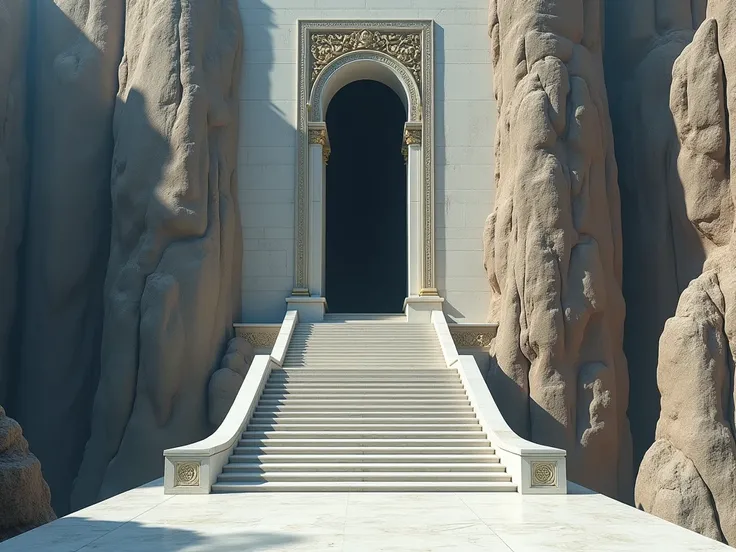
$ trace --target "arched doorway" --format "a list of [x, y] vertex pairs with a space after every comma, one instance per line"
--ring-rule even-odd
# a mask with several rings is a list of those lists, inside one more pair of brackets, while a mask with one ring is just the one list
[[338, 91], [329, 103], [326, 115], [326, 123], [331, 145], [331, 154], [326, 170], [325, 296], [330, 311], [344, 313], [402, 313], [404, 300], [407, 295], [408, 250], [407, 237], [407, 173], [402, 151], [404, 128], [407, 116], [403, 102], [391, 88], [374, 80], [359, 80], [348, 84]]

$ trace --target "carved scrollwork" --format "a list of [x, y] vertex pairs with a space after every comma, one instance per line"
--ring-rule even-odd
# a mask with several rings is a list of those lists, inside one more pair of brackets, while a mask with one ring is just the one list
[[388, 54], [408, 68], [419, 86], [421, 86], [422, 48], [421, 33], [402, 33], [363, 29], [353, 31], [325, 33], [315, 33], [311, 35], [312, 70], [311, 75], [312, 85], [324, 67], [339, 56], [357, 50], [372, 50]]

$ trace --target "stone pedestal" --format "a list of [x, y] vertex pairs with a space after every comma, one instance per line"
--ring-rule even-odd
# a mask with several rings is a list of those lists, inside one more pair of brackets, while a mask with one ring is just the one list
[[298, 311], [298, 321], [307, 323], [322, 322], [324, 319], [324, 315], [327, 307], [326, 298], [317, 296], [291, 296], [286, 299], [287, 306], [287, 310], [292, 311]]
[[442, 311], [443, 307], [444, 299], [438, 296], [410, 296], [405, 299], [404, 306], [404, 312], [407, 314], [407, 323], [432, 323], [432, 313], [436, 311]]

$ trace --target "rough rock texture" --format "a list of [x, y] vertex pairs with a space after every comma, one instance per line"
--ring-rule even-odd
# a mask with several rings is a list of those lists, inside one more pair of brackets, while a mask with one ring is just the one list
[[0, 403], [5, 404], [8, 396], [11, 375], [10, 337], [15, 318], [18, 274], [17, 256], [22, 236], [24, 220], [24, 192], [27, 180], [27, 139], [25, 127], [26, 105], [26, 64], [28, 3], [14, 0], [0, 0], [0, 306]]
[[624, 304], [621, 292], [622, 265], [619, 193], [602, 63], [602, 9], [600, 1], [562, 2], [547, 0], [491, 0], [490, 16], [495, 92], [499, 108], [498, 119], [495, 210], [487, 221], [485, 263], [492, 290], [490, 320], [501, 325], [491, 348], [497, 365], [488, 374], [489, 385], [512, 429], [535, 441], [566, 448], [569, 479], [612, 496], [631, 496], [631, 442], [627, 417], [628, 373], [622, 348]]
[[621, 192], [624, 272], [623, 291], [627, 307], [624, 346], [630, 372], [630, 397], [629, 412], [634, 449], [634, 465], [638, 465], [644, 453], [654, 440], [655, 425], [659, 414], [659, 394], [656, 383], [657, 344], [666, 320], [674, 314], [679, 296], [691, 280], [701, 273], [706, 248], [688, 219], [683, 198], [683, 188], [677, 169], [679, 143], [669, 106], [672, 66], [685, 46], [691, 42], [695, 31], [705, 17], [706, 0], [616, 0], [606, 2], [606, 80], [609, 93]]
[[218, 427], [224, 420], [236, 397], [255, 355], [253, 348], [245, 338], [235, 337], [229, 343], [226, 353], [221, 362], [220, 367], [212, 376], [209, 383], [209, 420], [212, 427]]
[[736, 348], [736, 242], [734, 238], [734, 186], [736, 182], [736, 144], [729, 140], [736, 130], [736, 6], [729, 0], [709, 0], [708, 17], [675, 64], [671, 97], [671, 107], [682, 147], [678, 161], [688, 216], [709, 251], [702, 275], [692, 282], [681, 296], [675, 316], [667, 321], [660, 341], [657, 379], [661, 396], [661, 413], [656, 430], [656, 441], [643, 458], [636, 483], [635, 497], [637, 505], [647, 511], [678, 524], [736, 546], [736, 443], [734, 435], [734, 352]]
[[112, 173], [112, 240], [105, 290], [105, 312], [102, 343], [102, 371], [93, 411], [92, 432], [73, 494], [73, 506], [81, 507], [162, 475], [162, 450], [201, 439], [211, 432], [207, 400], [208, 383], [232, 331], [233, 314], [239, 303], [241, 248], [235, 177], [238, 118], [237, 84], [239, 80], [242, 29], [236, 0], [172, 0], [164, 2], [127, 1], [124, 49], [120, 70], [120, 86], [115, 110]]
[[4, 409], [0, 405], [0, 541], [10, 538], [20, 533], [56, 519], [50, 504], [50, 491], [41, 473], [41, 465], [35, 456], [29, 452], [28, 444], [23, 435], [20, 425], [13, 419], [6, 417]]
[[71, 490], [89, 434], [91, 409], [99, 372], [103, 285], [109, 246], [110, 206], [110, 167], [112, 148], [112, 120], [123, 29], [123, 3], [104, 0], [56, 0], [35, 3], [34, 42], [29, 60], [33, 82], [29, 100], [31, 144], [31, 172], [27, 210], [27, 228], [23, 246], [24, 265], [21, 306], [23, 329], [16, 387], [8, 410], [19, 421], [52, 489], [53, 506], [60, 515], [68, 511]]

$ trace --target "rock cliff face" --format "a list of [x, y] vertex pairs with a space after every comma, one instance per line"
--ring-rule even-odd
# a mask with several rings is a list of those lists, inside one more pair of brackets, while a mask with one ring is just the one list
[[705, 17], [706, 0], [616, 0], [606, 2], [606, 72], [619, 172], [623, 235], [623, 290], [627, 307], [624, 341], [631, 383], [629, 411], [634, 448], [634, 462], [636, 466], [653, 440], [656, 422], [659, 415], [659, 394], [656, 382], [657, 344], [666, 320], [674, 314], [679, 296], [691, 280], [701, 273], [706, 247], [689, 221], [685, 209], [682, 184], [677, 169], [679, 143], [669, 106], [672, 66], [685, 46], [691, 42], [695, 31]]
[[59, 513], [68, 511], [72, 482], [77, 473], [89, 432], [91, 409], [99, 372], [103, 285], [108, 256], [110, 217], [110, 165], [112, 154], [112, 120], [123, 31], [123, 3], [104, 0], [55, 0], [35, 3], [29, 62], [32, 86], [29, 97], [30, 129], [30, 180], [26, 210], [27, 228], [23, 243], [24, 266], [19, 308], [22, 313], [21, 351], [17, 359], [12, 411], [42, 464], [45, 478], [53, 489], [53, 506]]
[[128, 2], [125, 18], [125, 39], [113, 128], [114, 148], [112, 163], [112, 238], [105, 290], [105, 311], [102, 342], [102, 370], [92, 418], [92, 432], [75, 486], [72, 506], [81, 507], [162, 475], [162, 450], [205, 437], [212, 429], [208, 421], [207, 391], [209, 379], [227, 342], [239, 296], [241, 253], [235, 179], [238, 118], [238, 94], [242, 29], [235, 0], [174, 0], [165, 2]]
[[736, 7], [729, 0], [709, 0], [707, 19], [675, 64], [671, 97], [671, 107], [681, 145], [678, 166], [683, 188], [687, 215], [705, 245], [708, 256], [702, 275], [692, 282], [680, 298], [675, 316], [667, 321], [660, 341], [657, 379], [661, 396], [661, 415], [657, 424], [656, 441], [644, 456], [637, 479], [635, 497], [638, 506], [654, 514], [714, 538], [736, 545], [736, 443], [734, 435], [734, 351], [736, 347], [736, 243], [734, 239], [734, 185], [736, 181], [736, 145], [728, 138], [736, 133]]
[[27, 184], [27, 148], [25, 123], [26, 111], [26, 64], [28, 9], [27, 3], [10, 0], [0, 0], [0, 308], [0, 404], [6, 404], [10, 389], [13, 363], [11, 357], [11, 332], [14, 325], [18, 290], [18, 253], [22, 237], [24, 220], [24, 195]]
[[[163, 2], [88, 0], [0, 1], [0, 397], [23, 426], [31, 448], [41, 461], [57, 513], [68, 513], [73, 487], [75, 508], [161, 476], [163, 449], [197, 440], [211, 432], [210, 411], [227, 411], [228, 392], [208, 385], [231, 336], [233, 316], [238, 309], [242, 246], [234, 176], [237, 150], [238, 94], [242, 29], [236, 0], [170, 0]], [[245, 356], [222, 365], [247, 371]]]
[[50, 491], [41, 474], [41, 465], [35, 456], [29, 452], [28, 444], [17, 421], [6, 417], [4, 409], [0, 408], [0, 542], [22, 532], [56, 519], [50, 504]]
[[568, 452], [568, 472], [570, 479], [613, 496], [631, 496], [631, 443], [627, 417], [628, 373], [622, 348], [624, 304], [621, 292], [622, 267], [619, 193], [602, 63], [602, 4], [597, 0], [565, 3], [541, 0], [491, 0], [490, 19], [495, 90], [498, 106], [495, 210], [487, 221], [485, 263], [492, 290], [491, 321], [501, 324], [491, 349], [497, 366], [489, 372], [489, 384], [508, 422], [519, 433], [535, 441], [565, 448]]

